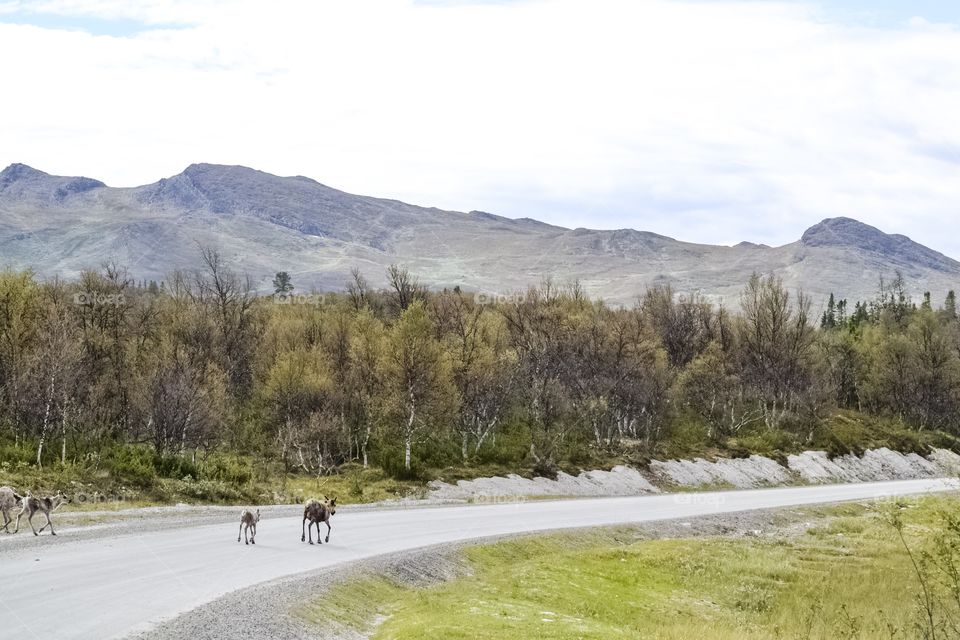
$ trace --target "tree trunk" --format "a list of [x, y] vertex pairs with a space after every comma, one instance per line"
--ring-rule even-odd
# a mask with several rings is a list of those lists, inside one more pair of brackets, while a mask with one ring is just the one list
[[63, 407], [61, 419], [62, 425], [62, 434], [61, 457], [61, 464], [65, 467], [66, 461], [67, 435], [67, 426], [68, 406], [66, 400]]
[[41, 434], [37, 452], [37, 466], [42, 469], [42, 453], [48, 429], [49, 421], [49, 416], [51, 408], [53, 396], [53, 389], [54, 383], [53, 378], [51, 378], [48, 391]]
[[406, 471], [411, 471], [411, 449], [412, 443], [413, 427], [415, 420], [415, 405], [411, 402], [410, 407], [410, 411], [405, 434], [405, 455], [404, 462]]
[[363, 468], [364, 466], [365, 470], [368, 466], [368, 449], [367, 451], [368, 444], [371, 434], [371, 427], [368, 419], [366, 427], [365, 436], [362, 445]]

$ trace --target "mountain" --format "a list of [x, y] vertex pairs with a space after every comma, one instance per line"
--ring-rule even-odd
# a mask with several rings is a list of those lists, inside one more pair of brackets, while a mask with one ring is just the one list
[[29, 268], [44, 276], [75, 277], [81, 270], [112, 262], [126, 266], [134, 278], [163, 280], [172, 270], [196, 267], [200, 246], [215, 246], [237, 270], [249, 273], [264, 291], [276, 271], [289, 271], [299, 291], [341, 289], [355, 266], [373, 283], [381, 286], [387, 264], [404, 263], [426, 283], [435, 287], [458, 285], [490, 294], [509, 294], [550, 276], [561, 284], [577, 278], [588, 293], [628, 305], [651, 284], [670, 283], [678, 293], [696, 292], [733, 305], [751, 272], [778, 274], [790, 288], [802, 288], [819, 300], [832, 293], [854, 300], [874, 297], [881, 277], [891, 279], [898, 270], [903, 274], [913, 296], [929, 290], [939, 301], [949, 289], [960, 287], [960, 263], [900, 235], [891, 235], [849, 218], [830, 218], [808, 229], [798, 242], [775, 247], [744, 242], [732, 247], [687, 243], [657, 234], [629, 229], [615, 230], [566, 229], [527, 218], [511, 219], [479, 211], [464, 213], [414, 206], [399, 201], [347, 194], [302, 176], [280, 177], [240, 166], [196, 164], [175, 176], [135, 188], [112, 188], [91, 178], [53, 176], [19, 163], [0, 171], [0, 267]]

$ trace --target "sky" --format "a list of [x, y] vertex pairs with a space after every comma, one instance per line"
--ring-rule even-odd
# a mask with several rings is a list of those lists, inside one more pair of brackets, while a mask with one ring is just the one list
[[0, 0], [0, 167], [18, 161], [53, 174], [90, 176], [113, 186], [139, 186], [178, 173], [193, 162], [239, 164], [281, 175], [304, 175], [346, 191], [462, 211], [481, 210], [511, 217], [530, 217], [570, 227], [643, 229], [694, 242], [733, 244], [745, 240], [775, 245], [795, 241], [806, 228], [827, 217], [850, 216], [960, 258], [960, 2], [944, 0], [742, 0], [275, 0]]

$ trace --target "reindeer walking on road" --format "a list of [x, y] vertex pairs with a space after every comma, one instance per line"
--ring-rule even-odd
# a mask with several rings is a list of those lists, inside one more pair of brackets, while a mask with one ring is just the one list
[[317, 535], [317, 543], [322, 544], [320, 538], [320, 522], [326, 524], [328, 530], [324, 541], [329, 542], [331, 528], [330, 521], [330, 517], [335, 514], [337, 497], [329, 501], [325, 497], [323, 501], [312, 499], [307, 501], [304, 507], [301, 542], [305, 541], [309, 535], [309, 544], [313, 544], [311, 526], [316, 525]]
[[[50, 514], [58, 509], [62, 505], [70, 502], [70, 498], [61, 492], [63, 491], [58, 491], [57, 495], [38, 498], [27, 496], [22, 498], [22, 507], [17, 516], [16, 525], [14, 533], [19, 532], [20, 519], [26, 512], [28, 521], [35, 536], [40, 533], [49, 526], [52, 535], [57, 535], [54, 530], [50, 516]], [[38, 511], [43, 513], [46, 519], [46, 523], [38, 532], [35, 528], [32, 522], [32, 518]]]
[[[246, 545], [255, 544], [255, 540], [257, 528], [257, 524], [260, 520], [260, 511], [258, 508], [255, 514], [248, 510], [244, 511], [241, 516], [240, 527], [237, 542], [240, 542], [242, 532]], [[250, 532], [249, 541], [247, 537], [248, 530]]]
[[13, 522], [13, 518], [10, 512], [15, 508], [20, 506], [24, 496], [18, 495], [12, 487], [4, 486], [0, 488], [0, 511], [3, 517], [3, 531], [10, 534], [8, 526]]

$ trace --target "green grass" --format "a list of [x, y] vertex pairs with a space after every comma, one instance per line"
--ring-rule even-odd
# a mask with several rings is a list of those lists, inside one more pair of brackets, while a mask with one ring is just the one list
[[181, 503], [192, 504], [292, 504], [320, 494], [339, 497], [343, 503], [367, 503], [408, 496], [421, 496], [424, 492], [423, 482], [398, 480], [388, 477], [382, 470], [347, 464], [337, 474], [318, 477], [270, 470], [250, 472], [236, 471], [232, 474], [217, 472], [223, 468], [241, 468], [246, 464], [242, 458], [233, 458], [190, 470], [194, 473], [164, 477], [155, 469], [127, 464], [115, 465], [48, 464], [42, 469], [24, 462], [9, 463], [0, 459], [0, 485], [10, 485], [23, 492], [29, 491], [37, 495], [62, 490], [73, 498], [71, 509], [92, 510], [109, 510]]
[[[360, 579], [336, 588], [299, 614], [310, 621], [332, 616], [345, 625], [374, 632], [373, 638], [491, 639], [496, 638], [592, 639], [647, 638], [680, 640], [689, 638], [742, 639], [913, 638], [915, 619], [914, 596], [919, 588], [908, 558], [885, 514], [892, 506], [847, 505], [805, 510], [801, 518], [816, 520], [806, 531], [780, 538], [703, 538], [639, 541], [636, 533], [622, 530], [580, 535], [563, 534], [537, 537], [466, 549], [465, 553], [473, 569], [472, 575], [429, 588], [407, 588], [380, 577]], [[938, 512], [959, 509], [955, 498], [940, 497], [908, 501], [902, 511], [911, 543], [920, 548], [930, 543], [938, 529]], [[372, 621], [384, 619], [375, 629]]]

